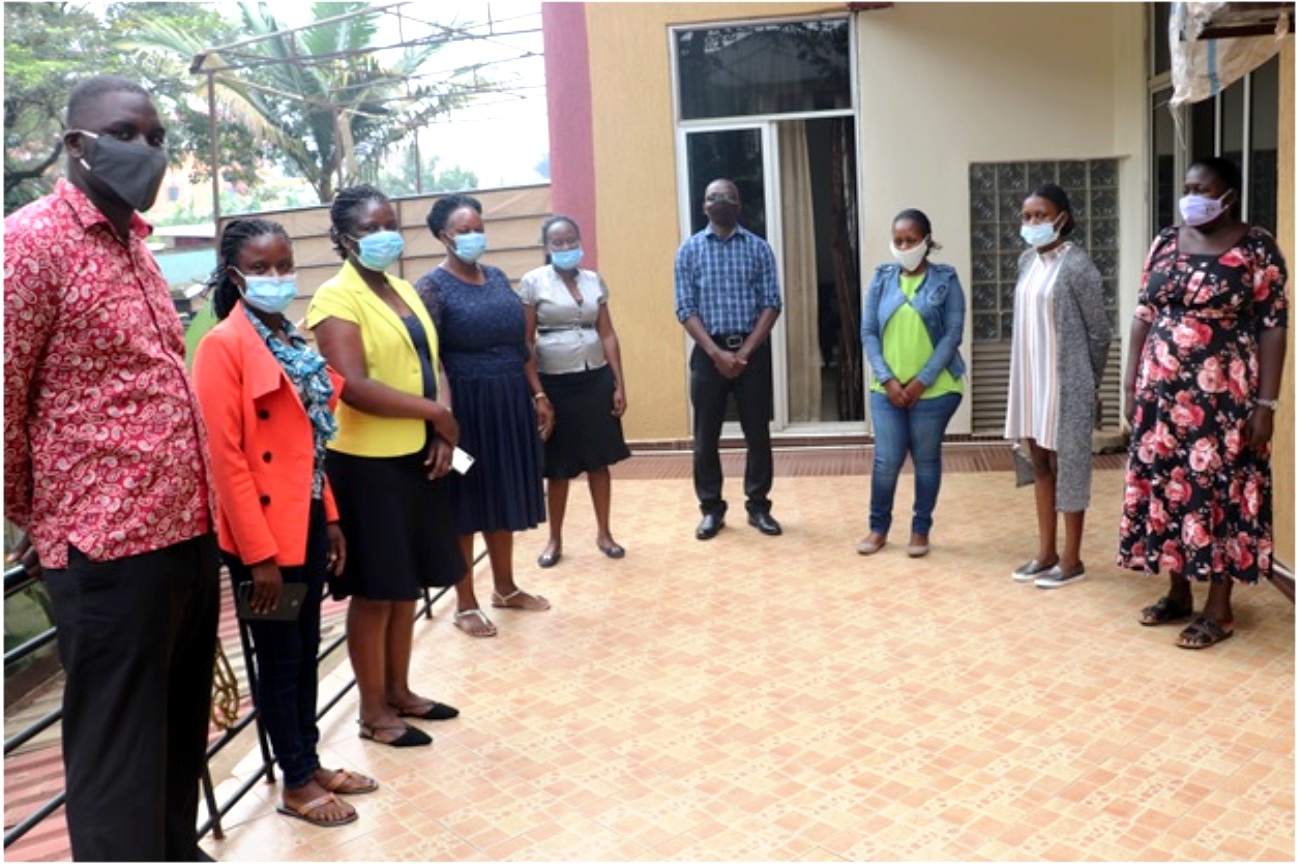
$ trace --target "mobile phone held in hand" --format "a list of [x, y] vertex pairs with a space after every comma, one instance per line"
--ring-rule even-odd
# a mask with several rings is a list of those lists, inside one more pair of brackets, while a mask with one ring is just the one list
[[236, 608], [238, 618], [246, 620], [279, 621], [292, 621], [297, 619], [307, 592], [307, 584], [298, 582], [282, 583], [278, 604], [273, 610], [266, 612], [257, 612], [253, 610], [250, 601], [254, 583], [250, 581], [238, 585], [236, 596]]
[[453, 470], [462, 475], [466, 474], [473, 465], [476, 460], [466, 452], [458, 447], [455, 447], [452, 456], [452, 466]]

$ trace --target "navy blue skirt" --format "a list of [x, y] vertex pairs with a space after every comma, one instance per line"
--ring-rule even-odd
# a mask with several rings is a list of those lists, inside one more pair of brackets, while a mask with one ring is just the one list
[[450, 383], [454, 413], [460, 426], [460, 447], [476, 460], [464, 477], [454, 472], [448, 475], [455, 527], [459, 533], [527, 530], [545, 522], [545, 511], [542, 476], [543, 454], [532, 395], [521, 370], [476, 376], [452, 376]]

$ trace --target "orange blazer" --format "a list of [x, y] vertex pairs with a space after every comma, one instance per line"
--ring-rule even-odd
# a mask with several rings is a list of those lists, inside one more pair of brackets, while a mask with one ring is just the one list
[[[273, 558], [278, 566], [302, 566], [305, 560], [310, 513], [314, 451], [313, 428], [293, 384], [246, 317], [241, 302], [199, 342], [195, 355], [193, 376], [200, 409], [208, 429], [212, 468], [217, 493], [218, 537], [221, 549], [238, 557], [249, 566]], [[327, 521], [338, 521], [338, 511], [327, 479], [323, 495]], [[334, 388], [331, 410], [341, 395], [344, 379], [332, 369], [328, 369]]]

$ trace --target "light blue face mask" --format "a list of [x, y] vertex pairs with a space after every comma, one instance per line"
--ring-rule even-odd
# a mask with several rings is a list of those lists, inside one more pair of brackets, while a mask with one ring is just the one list
[[481, 232], [470, 232], [452, 236], [456, 257], [469, 264], [475, 264], [487, 249], [486, 235]]
[[245, 283], [240, 292], [246, 304], [256, 310], [270, 314], [282, 314], [297, 295], [296, 276], [293, 272], [283, 275], [245, 275], [236, 269], [232, 269], [243, 278]]
[[384, 271], [401, 257], [404, 250], [404, 240], [399, 232], [388, 230], [383, 230], [357, 238], [358, 244], [357, 260], [365, 268], [375, 271]]
[[583, 251], [581, 247], [560, 251], [554, 251], [550, 253], [551, 262], [555, 268], [562, 270], [571, 270], [576, 269], [582, 260], [583, 256]]
[[1020, 231], [1022, 239], [1031, 246], [1038, 248], [1046, 246], [1054, 242], [1059, 236], [1059, 229], [1055, 226], [1054, 221], [1049, 223], [1027, 224], [1022, 224]]

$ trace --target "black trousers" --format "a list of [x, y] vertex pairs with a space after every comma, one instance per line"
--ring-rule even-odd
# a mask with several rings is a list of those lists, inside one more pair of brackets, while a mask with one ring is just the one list
[[65, 676], [62, 743], [66, 774], [68, 826], [74, 861], [197, 861], [198, 854], [196, 829], [199, 779], [204, 769], [219, 605], [217, 546], [210, 534], [152, 552], [107, 562], [92, 562], [70, 545], [67, 569], [45, 571]]
[[723, 476], [718, 447], [729, 395], [734, 397], [747, 448], [744, 484], [747, 511], [768, 512], [772, 504], [768, 498], [772, 486], [773, 468], [770, 428], [773, 407], [770, 342], [764, 342], [752, 355], [744, 372], [735, 379], [728, 379], [720, 374], [706, 353], [697, 346], [693, 351], [690, 362], [690, 386], [694, 415], [693, 469], [695, 490], [703, 514], [724, 514], [728, 505], [722, 497]]

